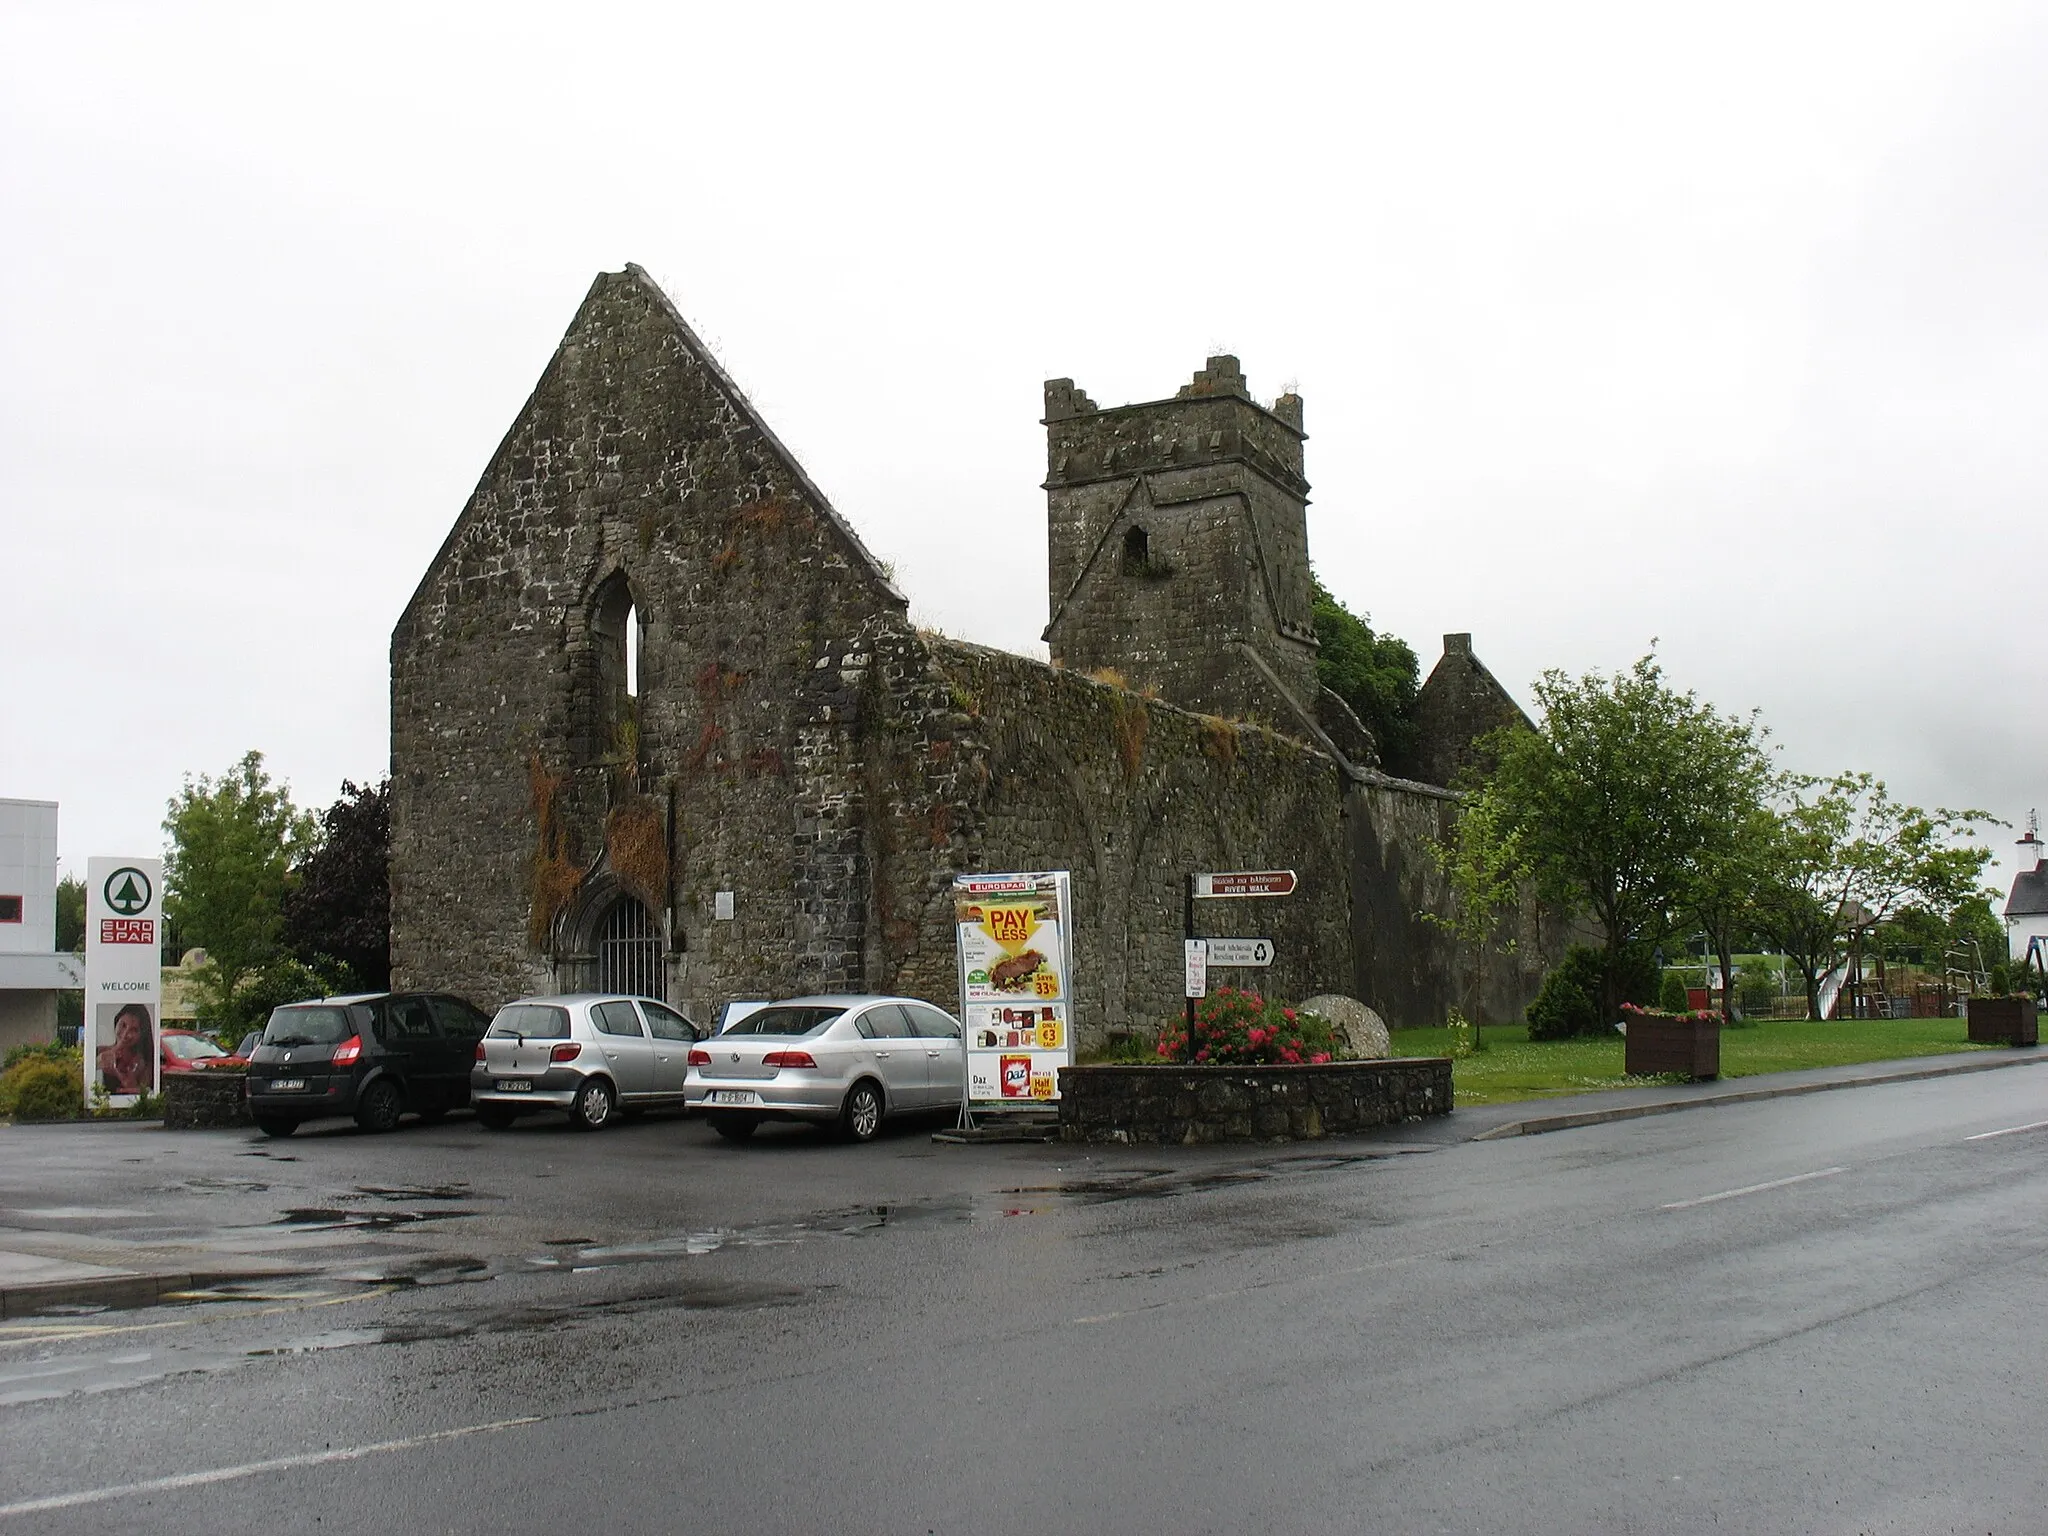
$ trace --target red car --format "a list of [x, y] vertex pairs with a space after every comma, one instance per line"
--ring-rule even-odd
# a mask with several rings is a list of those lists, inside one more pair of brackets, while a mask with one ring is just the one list
[[160, 1037], [162, 1072], [169, 1073], [201, 1069], [227, 1059], [227, 1053], [211, 1041], [191, 1031], [181, 1030], [164, 1030]]

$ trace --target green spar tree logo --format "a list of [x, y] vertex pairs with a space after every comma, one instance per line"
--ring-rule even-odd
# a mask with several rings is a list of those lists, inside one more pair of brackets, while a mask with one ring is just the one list
[[143, 871], [133, 867], [123, 867], [111, 873], [103, 887], [103, 894], [110, 909], [123, 917], [131, 917], [147, 909], [153, 893], [151, 881]]

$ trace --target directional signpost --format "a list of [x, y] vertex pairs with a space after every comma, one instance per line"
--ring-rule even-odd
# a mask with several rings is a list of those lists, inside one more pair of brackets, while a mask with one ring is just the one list
[[1272, 963], [1274, 950], [1272, 940], [1264, 938], [1211, 937], [1200, 942], [1205, 943], [1207, 964], [1211, 966], [1234, 967], [1269, 967]]
[[1293, 870], [1246, 871], [1195, 873], [1187, 877], [1184, 904], [1184, 930], [1187, 964], [1185, 1016], [1187, 1060], [1195, 1062], [1197, 1000], [1207, 993], [1207, 967], [1267, 967], [1273, 962], [1273, 944], [1268, 938], [1198, 938], [1195, 933], [1195, 900], [1202, 899], [1277, 897], [1294, 894], [1298, 882]]

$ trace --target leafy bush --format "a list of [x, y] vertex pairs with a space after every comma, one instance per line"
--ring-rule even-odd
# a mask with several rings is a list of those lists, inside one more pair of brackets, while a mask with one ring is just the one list
[[210, 990], [200, 1006], [198, 1024], [219, 1037], [230, 1049], [249, 1031], [263, 1027], [273, 1009], [281, 1005], [335, 994], [346, 986], [345, 979], [318, 970], [289, 955], [271, 960], [241, 983], [232, 998], [223, 1004]]
[[[1317, 1014], [1300, 1012], [1254, 992], [1223, 985], [1197, 1003], [1195, 1027], [1195, 1062], [1202, 1064], [1322, 1064], [1339, 1056], [1342, 1046], [1331, 1023]], [[1162, 1031], [1157, 1048], [1158, 1056], [1170, 1061], [1186, 1061], [1188, 1044], [1184, 1024]]]
[[[1536, 1000], [1526, 1010], [1530, 1040], [1548, 1040], [1601, 1035], [1610, 1031], [1615, 1019], [1603, 1018], [1599, 1000], [1605, 961], [1604, 951], [1574, 945], [1546, 977]], [[1621, 998], [1639, 1004], [1651, 1002], [1658, 995], [1659, 979], [1654, 959], [1646, 952], [1625, 949], [1619, 957]]]
[[1778, 981], [1772, 974], [1757, 966], [1752, 966], [1739, 977], [1737, 984], [1737, 1003], [1742, 1013], [1752, 1016], [1761, 1016], [1775, 1008], [1780, 994]]
[[0, 1075], [0, 1111], [10, 1112], [18, 1122], [65, 1120], [78, 1118], [82, 1109], [81, 1070], [75, 1063], [69, 1067], [47, 1057], [35, 1057], [22, 1062]]
[[1662, 975], [1657, 1001], [1660, 1008], [1673, 1012], [1683, 1012], [1689, 1005], [1686, 973], [1678, 969], [1666, 969]]
[[23, 1062], [34, 1059], [45, 1059], [77, 1065], [81, 1059], [78, 1050], [55, 1040], [47, 1042], [18, 1044], [8, 1048], [3, 1059], [0, 1059], [0, 1072], [10, 1071]]

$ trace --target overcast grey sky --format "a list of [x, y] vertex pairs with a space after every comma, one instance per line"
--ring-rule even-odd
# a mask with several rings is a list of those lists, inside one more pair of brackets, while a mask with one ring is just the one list
[[1313, 554], [1328, 586], [1433, 662], [1443, 631], [1472, 630], [1481, 657], [1520, 694], [1543, 668], [1623, 668], [1656, 637], [1670, 677], [1731, 710], [1760, 706], [1793, 767], [1872, 769], [1904, 797], [2020, 816], [2048, 798], [2043, 510], [2048, 481], [2048, 13], [2030, 4], [1065, 5], [229, 6], [0, 0], [0, 606], [0, 794], [60, 799], [63, 860], [152, 850], [181, 773], [222, 770], [254, 746], [311, 806], [385, 770], [388, 631], [597, 272], [638, 260], [661, 282], [933, 625], [1033, 652], [1045, 617], [1040, 381], [1069, 374], [1103, 404], [1168, 395], [1214, 350], [1235, 350], [1263, 398], [1295, 386], [1306, 398]]

